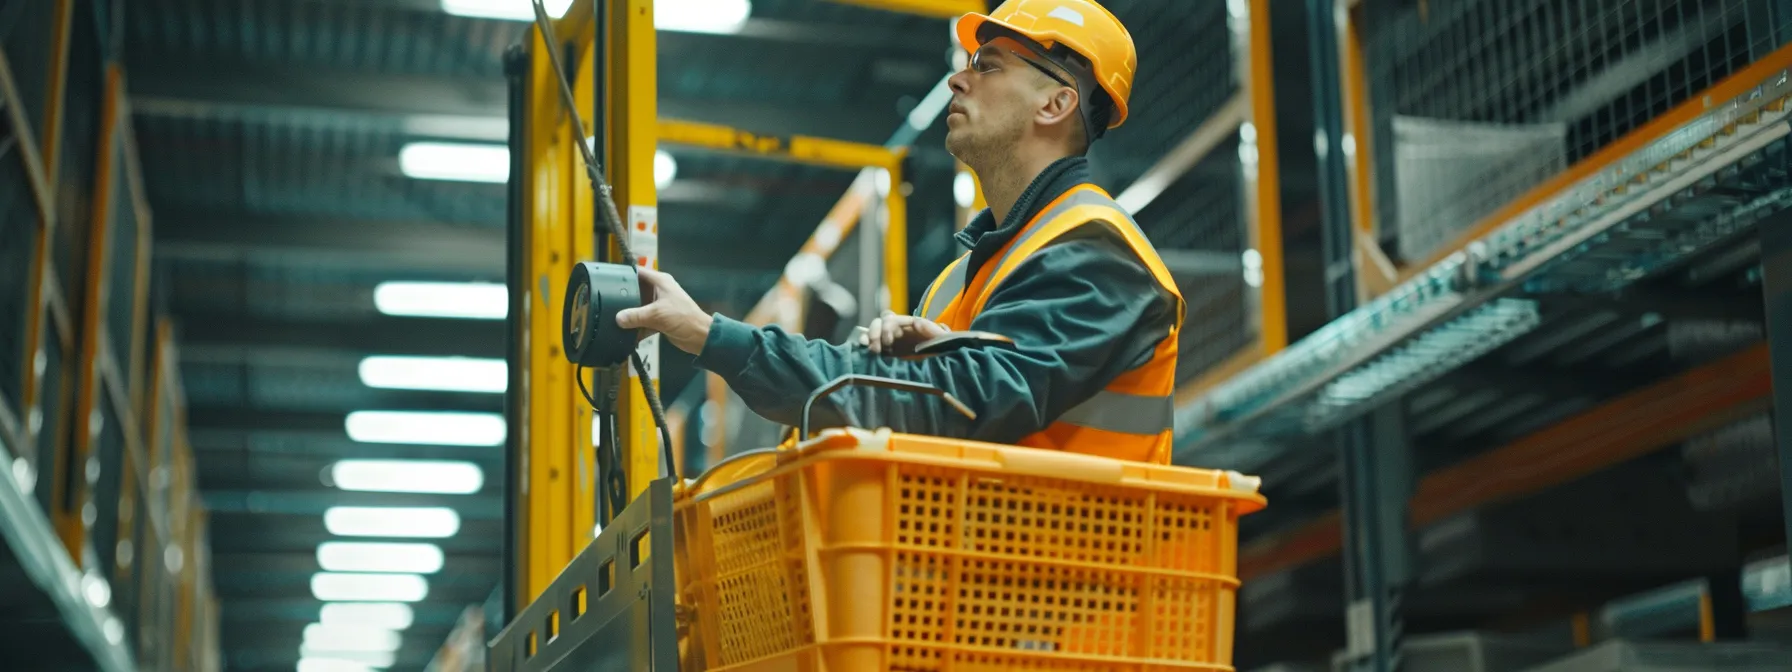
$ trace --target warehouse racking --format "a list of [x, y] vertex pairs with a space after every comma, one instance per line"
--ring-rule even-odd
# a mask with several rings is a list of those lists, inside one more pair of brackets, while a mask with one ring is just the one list
[[0, 152], [4, 185], [4, 305], [10, 320], [0, 347], [0, 457], [0, 506], [9, 570], [4, 591], [10, 597], [0, 657], [46, 668], [221, 670], [217, 637], [218, 611], [209, 573], [207, 525], [187, 436], [174, 330], [165, 322], [153, 329], [148, 289], [150, 229], [121, 70], [105, 48], [107, 8], [83, 2], [29, 3], [20, 39], [8, 39], [0, 59], [0, 96], [5, 152]]
[[[1773, 433], [1787, 378], [1787, 108], [1792, 6], [1783, 0], [1237, 0], [1191, 3], [1112, 0], [1141, 45], [1140, 115], [1095, 151], [1099, 175], [1152, 236], [1190, 297], [1178, 399], [1178, 462], [1261, 473], [1272, 507], [1244, 521], [1237, 661], [1241, 669], [1434, 669], [1472, 651], [1515, 652], [1511, 670], [1565, 658], [1776, 645], [1792, 598], [1785, 544], [1792, 447]], [[382, 191], [355, 165], [417, 134], [404, 125], [430, 113], [466, 122], [438, 135], [502, 142], [504, 35], [485, 22], [439, 18], [437, 2], [57, 2], [23, 3], [0, 54], [0, 242], [0, 278], [0, 314], [27, 316], [0, 333], [1, 508], [8, 551], [35, 600], [26, 615], [60, 614], [17, 638], [124, 667], [209, 668], [221, 658], [197, 471], [233, 476], [209, 493], [243, 540], [277, 515], [317, 513], [339, 493], [303, 492], [314, 469], [350, 449], [312, 435], [338, 432], [350, 403], [494, 412], [496, 402], [362, 390], [334, 354], [401, 350], [498, 357], [511, 333], [360, 315], [364, 291], [391, 275], [502, 278], [502, 195], [411, 185]], [[788, 189], [790, 138], [848, 137], [857, 116], [877, 119], [877, 132], [832, 146], [864, 159], [834, 162], [847, 189], [813, 234], [814, 216], [761, 237], [799, 240], [861, 304], [880, 280], [898, 305], [951, 257], [934, 213], [945, 202], [937, 136], [903, 118], [791, 93], [811, 89], [767, 76], [756, 83], [820, 112], [803, 127], [762, 114], [724, 124], [671, 121], [699, 109], [688, 100], [764, 69], [665, 60], [663, 75], [627, 63], [660, 63], [646, 24], [594, 26], [574, 17], [562, 37], [586, 46], [603, 30], [634, 29], [614, 50], [573, 50], [581, 103], [606, 112], [600, 151], [618, 157], [624, 203], [658, 208], [646, 144], [680, 145], [686, 163]], [[507, 456], [433, 450], [487, 467], [488, 483], [537, 484], [536, 500], [502, 496], [537, 516], [501, 570], [467, 556], [496, 555], [497, 495], [453, 503], [477, 529], [447, 547], [454, 570], [431, 590], [450, 609], [417, 612], [436, 631], [497, 633], [501, 617], [476, 628], [461, 608], [508, 574], [503, 607], [517, 610], [593, 537], [590, 426], [561, 370], [530, 370], [542, 394]], [[317, 615], [281, 591], [312, 566], [272, 556], [311, 551], [308, 528], [264, 545], [238, 544], [227, 573], [243, 668], [293, 654], [280, 625]], [[668, 409], [680, 436], [688, 470], [772, 441], [776, 428], [716, 430], [743, 409], [702, 375]], [[749, 317], [805, 330], [826, 328], [837, 306], [785, 249], [756, 248], [775, 287]], [[926, 11], [876, 24], [878, 33], [933, 36], [957, 1], [764, 2], [771, 35], [824, 6], [823, 25], [872, 20], [837, 3]], [[852, 238], [880, 220], [874, 165], [888, 169], [909, 216], [881, 248]], [[563, 227], [553, 245], [520, 244], [549, 275], [601, 248], [601, 237]], [[539, 177], [556, 180], [554, 208], [590, 220], [568, 145]], [[691, 251], [697, 216], [668, 214], [669, 258]], [[657, 111], [595, 86], [601, 72], [632, 93], [664, 87]], [[823, 65], [749, 48], [803, 78]], [[268, 292], [224, 296], [218, 278], [239, 275]], [[906, 256], [901, 278], [870, 272], [886, 251]], [[190, 145], [223, 146], [231, 162], [166, 151]], [[185, 440], [184, 389], [195, 390], [197, 437]], [[626, 442], [652, 444], [636, 401]], [[272, 165], [258, 183], [238, 190], [233, 171]], [[181, 331], [196, 334], [202, 357], [182, 364]], [[141, 50], [139, 77], [118, 66], [124, 45]], [[355, 296], [340, 302], [294, 298], [319, 287]], [[279, 92], [259, 86], [264, 70], [293, 76]], [[574, 2], [577, 13], [649, 3]], [[754, 285], [717, 271], [692, 283]], [[551, 316], [531, 328], [552, 343]], [[378, 260], [375, 271], [333, 257]], [[955, 222], [979, 204], [973, 188]]]
[[[1277, 6], [1277, 98], [1309, 107], [1278, 131], [1317, 141], [1284, 166], [1283, 183], [1312, 185], [1283, 193], [1317, 215], [1317, 226], [1286, 234], [1290, 255], [1321, 271], [1290, 282], [1286, 305], [1324, 306], [1330, 319], [1251, 367], [1181, 394], [1177, 423], [1179, 461], [1259, 472], [1276, 507], [1253, 524], [1242, 557], [1240, 664], [1326, 662], [1354, 669], [1463, 669], [1421, 655], [1421, 634], [1469, 630], [1556, 633], [1554, 653], [1626, 638], [1700, 640], [1774, 639], [1786, 537], [1772, 483], [1742, 475], [1771, 473], [1770, 359], [1787, 332], [1772, 327], [1769, 253], [1786, 204], [1787, 6], [1770, 2], [1543, 3], [1514, 0], [1419, 3], [1317, 0]], [[1280, 86], [1304, 78], [1311, 90]]]

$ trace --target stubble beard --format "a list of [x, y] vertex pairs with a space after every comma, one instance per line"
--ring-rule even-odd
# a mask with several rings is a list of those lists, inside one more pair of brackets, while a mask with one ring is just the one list
[[1023, 130], [1016, 125], [999, 128], [981, 128], [976, 132], [969, 127], [968, 121], [958, 128], [948, 130], [944, 145], [948, 153], [978, 172], [996, 168], [1011, 158], [1006, 155], [1020, 139]]

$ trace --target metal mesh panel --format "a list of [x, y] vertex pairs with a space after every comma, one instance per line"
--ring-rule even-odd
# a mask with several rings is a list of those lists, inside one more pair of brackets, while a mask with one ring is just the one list
[[[21, 141], [9, 124], [0, 123], [0, 316], [5, 316], [4, 326], [0, 328], [0, 399], [9, 404], [19, 403], [25, 362], [30, 360], [25, 348], [26, 313], [31, 305], [30, 286], [33, 253], [40, 232], [38, 210], [17, 144]], [[4, 114], [6, 101], [0, 99], [0, 114]]]
[[45, 477], [54, 473], [58, 445], [64, 436], [65, 386], [65, 357], [60, 339], [52, 337], [54, 333], [46, 320], [43, 343], [45, 358], [44, 374], [41, 378], [37, 399], [38, 410], [30, 416], [29, 422], [38, 428], [36, 439], [37, 500], [48, 511], [53, 504], [50, 497], [54, 489]]
[[74, 3], [61, 142], [55, 179], [57, 218], [54, 240], [56, 270], [64, 295], [78, 299], [83, 286], [93, 199], [105, 78], [102, 69], [99, 44], [92, 3]]
[[1244, 189], [1238, 157], [1237, 135], [1219, 145], [1136, 215], [1141, 228], [1169, 265], [1187, 304], [1187, 317], [1179, 346], [1178, 380], [1193, 377], [1232, 355], [1255, 338], [1256, 324], [1249, 307], [1243, 274], [1224, 263], [1216, 264], [1206, 260], [1229, 262], [1240, 259], [1245, 246]]
[[1101, 183], [1116, 186], [1128, 185], [1169, 149], [1198, 127], [1239, 90], [1225, 2], [1166, 3], [1159, 0], [1113, 0], [1103, 4], [1127, 26], [1133, 38], [1139, 61], [1127, 123], [1096, 144], [1091, 155]]
[[205, 54], [232, 62], [287, 63], [322, 69], [367, 69], [379, 71], [437, 74], [500, 75], [502, 50], [517, 40], [527, 24], [460, 17], [437, 11], [413, 11], [397, 3], [345, 2], [237, 2], [233, 0], [146, 0], [133, 3], [125, 18], [132, 60], [178, 53]]
[[375, 167], [398, 156], [406, 138], [398, 129], [378, 123], [357, 120], [271, 126], [244, 117], [197, 120], [160, 117], [138, 117], [140, 154], [145, 160], [144, 181], [151, 200], [161, 211], [188, 212], [262, 213], [300, 217], [366, 218], [433, 221], [495, 227], [504, 221], [503, 185], [454, 183], [414, 179]]
[[[1400, 0], [1369, 0], [1364, 27], [1379, 217], [1383, 241], [1396, 240], [1402, 257], [1424, 256], [1529, 188], [1600, 149], [1782, 44], [1786, 17], [1776, 15], [1775, 0], [1438, 0], [1416, 3]], [[1478, 152], [1476, 143], [1489, 136], [1520, 137], [1526, 151]]]
[[109, 395], [102, 394], [97, 406], [102, 426], [92, 445], [89, 463], [75, 465], [71, 472], [72, 478], [85, 479], [89, 486], [88, 495], [78, 511], [88, 526], [91, 548], [99, 563], [98, 569], [101, 576], [110, 577], [115, 575], [120, 526], [119, 519], [125, 445], [124, 428]]
[[128, 381], [136, 370], [132, 342], [136, 327], [134, 319], [137, 299], [140, 226], [136, 204], [132, 196], [125, 163], [126, 155], [122, 143], [116, 145], [112, 191], [110, 245], [107, 275], [108, 290], [107, 309], [107, 329], [122, 376]]
[[53, 33], [51, 29], [55, 11], [55, 3], [38, 0], [0, 4], [0, 49], [4, 50], [30, 127], [34, 133], [42, 134], [48, 91], [49, 68]]

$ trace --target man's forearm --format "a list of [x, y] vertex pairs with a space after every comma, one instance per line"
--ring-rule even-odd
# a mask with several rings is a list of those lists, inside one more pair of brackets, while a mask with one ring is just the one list
[[995, 349], [966, 349], [917, 359], [875, 355], [860, 346], [835, 345], [789, 333], [775, 327], [757, 328], [717, 315], [698, 365], [721, 376], [751, 410], [772, 421], [795, 426], [799, 421], [802, 406], [814, 391], [842, 374], [859, 373], [934, 385], [977, 411], [977, 420], [965, 417], [935, 396], [872, 388], [846, 388], [817, 403], [812, 415], [817, 426], [889, 427], [902, 432], [1013, 441], [1043, 425], [1030, 385], [1017, 374], [1020, 367], [1002, 360], [1027, 357], [1019, 352]]
[[1013, 346], [969, 348], [926, 357], [904, 358], [873, 354], [859, 346], [837, 346], [773, 328], [760, 329], [715, 315], [697, 365], [721, 375], [753, 411], [775, 422], [795, 425], [806, 397], [828, 381], [848, 373], [868, 374], [933, 385], [959, 399], [977, 413], [977, 419], [967, 419], [934, 396], [854, 387], [835, 393], [828, 404], [817, 403], [816, 426], [854, 425], [1011, 444], [1043, 428], [1064, 412], [1107, 386], [1116, 376], [1148, 361], [1175, 321], [1174, 306], [1145, 269], [1102, 240], [1081, 240], [1048, 248], [1034, 255], [1001, 286], [969, 328], [1010, 336]]

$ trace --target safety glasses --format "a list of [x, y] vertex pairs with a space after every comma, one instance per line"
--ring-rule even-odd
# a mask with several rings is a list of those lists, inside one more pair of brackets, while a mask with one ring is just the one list
[[1000, 57], [990, 58], [993, 54], [1003, 52], [1035, 68], [1059, 84], [1076, 90], [1082, 103], [1079, 107], [1087, 135], [1090, 141], [1104, 136], [1112, 106], [1091, 71], [1090, 63], [1063, 44], [1042, 44], [994, 22], [985, 22], [977, 30], [978, 48], [971, 52], [968, 67], [971, 71], [982, 74], [1000, 69]]
[[989, 58], [992, 54], [1003, 52], [1031, 66], [1063, 86], [1077, 88], [1073, 82], [1044, 63], [1023, 53], [1025, 48], [1008, 40], [996, 40], [984, 44], [971, 53], [968, 64], [969, 69], [979, 74], [986, 74], [1000, 69], [998, 59]]

